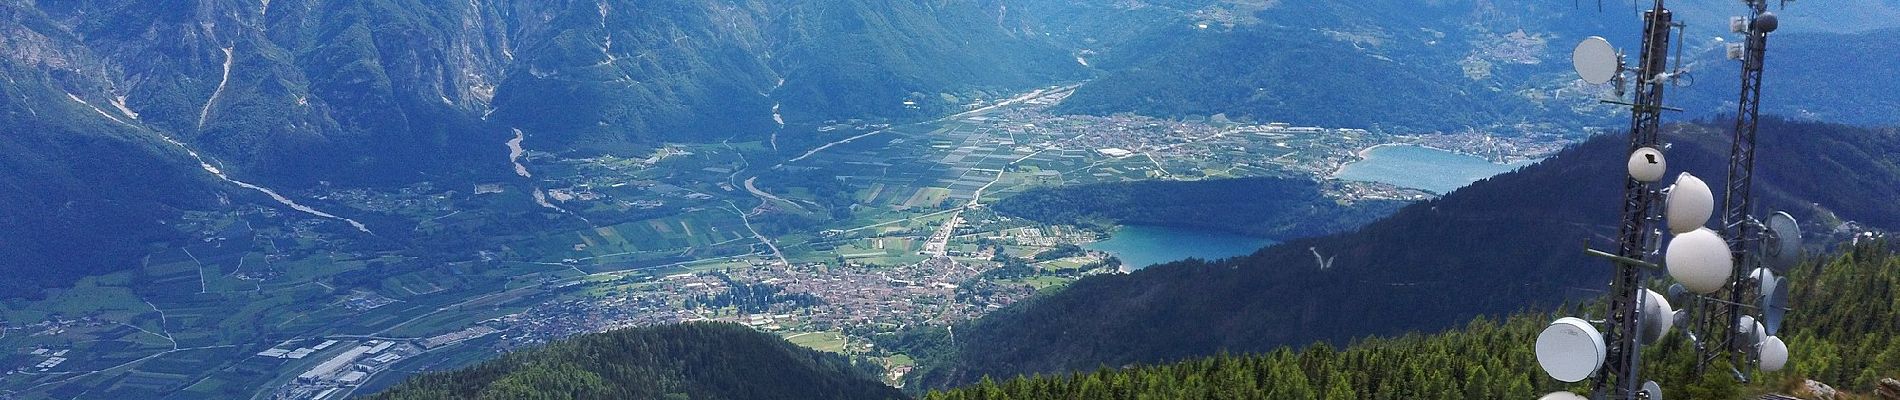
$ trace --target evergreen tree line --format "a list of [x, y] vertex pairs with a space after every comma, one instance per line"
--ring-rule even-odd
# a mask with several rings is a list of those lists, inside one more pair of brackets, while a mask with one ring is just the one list
[[417, 375], [386, 391], [367, 398], [377, 400], [452, 399], [902, 399], [904, 394], [875, 380], [873, 373], [843, 356], [802, 348], [775, 336], [730, 323], [686, 323], [583, 335], [533, 350], [519, 351], [457, 371]]
[[[976, 384], [925, 395], [927, 400], [1119, 399], [1531, 399], [1559, 389], [1588, 394], [1588, 385], [1567, 385], [1548, 377], [1535, 362], [1535, 336], [1559, 315], [1602, 314], [1600, 305], [1557, 313], [1520, 313], [1501, 320], [1478, 318], [1460, 330], [1360, 340], [1341, 350], [1321, 342], [1297, 351], [1286, 347], [1262, 354], [1240, 355], [1226, 354], [1168, 364], [1134, 366], [1061, 375], [1028, 376], [999, 381], [986, 377]], [[1791, 272], [1793, 308], [1781, 333], [1791, 352], [1788, 367], [1776, 373], [1755, 372], [1747, 385], [1730, 377], [1731, 365], [1721, 359], [1697, 371], [1695, 350], [1679, 329], [1646, 350], [1643, 377], [1663, 384], [1665, 398], [1720, 399], [1768, 393], [1799, 393], [1810, 379], [1853, 393], [1871, 393], [1881, 378], [1900, 377], [1900, 342], [1891, 337], [1900, 330], [1900, 301], [1891, 294], [1900, 284], [1900, 260], [1883, 243], [1852, 248], [1834, 258], [1806, 263]]]

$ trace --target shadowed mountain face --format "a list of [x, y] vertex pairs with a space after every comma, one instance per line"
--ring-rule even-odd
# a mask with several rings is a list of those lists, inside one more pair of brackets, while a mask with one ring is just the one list
[[[955, 356], [920, 378], [934, 387], [972, 382], [984, 375], [1009, 376], [1182, 359], [1224, 351], [1264, 351], [1283, 345], [1453, 327], [1478, 315], [1494, 315], [1596, 295], [1610, 270], [1605, 262], [1581, 254], [1584, 239], [1608, 247], [1618, 212], [1626, 144], [1621, 137], [1604, 136], [1558, 154], [1538, 164], [1479, 182], [1436, 200], [1413, 204], [1356, 232], [1290, 242], [1244, 257], [1214, 262], [1182, 262], [1148, 268], [1132, 274], [1085, 279], [1056, 294], [1009, 307], [957, 331]], [[1847, 220], [1885, 229], [1900, 227], [1900, 204], [1875, 200], [1900, 196], [1900, 132], [1776, 120], [1763, 123], [1756, 188], [1762, 211], [1789, 210], [1821, 237]], [[1718, 185], [1726, 175], [1727, 138], [1720, 125], [1679, 125], [1666, 134], [1671, 175], [1686, 170]], [[1314, 252], [1336, 259], [1329, 270], [1318, 270]]]
[[[973, 6], [921, 3], [658, 1], [484, 1], [449, 3], [390, 0], [364, 2], [280, 1], [201, 1], [187, 6], [127, 1], [51, 1], [10, 7], [27, 33], [18, 45], [50, 48], [76, 57], [56, 63], [19, 53], [14, 60], [117, 117], [174, 135], [234, 169], [268, 182], [411, 180], [496, 162], [508, 128], [518, 128], [552, 151], [640, 148], [664, 141], [702, 141], [770, 134], [775, 103], [789, 123], [860, 117], [919, 117], [947, 109], [938, 93], [1017, 88], [1072, 76], [1078, 67], [1053, 48], [1011, 37]], [[905, 99], [925, 104], [929, 110], [907, 110]]]
[[808, 349], [741, 325], [725, 323], [690, 323], [677, 325], [619, 330], [582, 336], [537, 349], [518, 352], [460, 370], [418, 376], [388, 390], [366, 398], [383, 400], [469, 398], [498, 399], [544, 398], [558, 393], [574, 399], [848, 399], [877, 400], [906, 398], [901, 392], [877, 381], [871, 371], [875, 366], [856, 364], [845, 356]]
[[[1348, 2], [1215, 2], [1231, 11], [1185, 13], [1149, 24], [1150, 33], [1123, 40], [1083, 41], [1078, 47], [1103, 53], [1090, 61], [1105, 72], [1063, 104], [1064, 111], [1094, 114], [1130, 112], [1152, 115], [1216, 115], [1300, 124], [1416, 132], [1481, 130], [1507, 136], [1521, 132], [1581, 132], [1590, 126], [1615, 125], [1614, 109], [1596, 102], [1610, 87], [1582, 84], [1571, 70], [1570, 52], [1582, 38], [1599, 34], [1632, 54], [1641, 30], [1641, 16], [1626, 3], [1595, 5], [1540, 1], [1472, 1], [1428, 2], [1379, 0]], [[1895, 42], [1894, 22], [1868, 20], [1861, 12], [1891, 13], [1899, 3], [1889, 0], [1866, 0], [1850, 4], [1799, 4], [1782, 11], [1782, 29], [1771, 39], [1764, 110], [1773, 114], [1814, 117], [1833, 122], [1887, 124], [1900, 122], [1900, 109], [1880, 96], [1813, 96], [1806, 93], [1864, 93], [1838, 86], [1839, 76], [1868, 76], [1879, 88], [1893, 85], [1892, 74], [1870, 74], [1888, 68], [1867, 65], [1845, 54], [1876, 54]], [[1666, 97], [1692, 118], [1735, 112], [1737, 63], [1725, 58], [1725, 46], [1740, 39], [1728, 31], [1728, 17], [1746, 12], [1740, 3], [1673, 2], [1678, 21], [1689, 24], [1677, 41], [1688, 77]]]
[[286, 191], [326, 184], [348, 187], [496, 179], [513, 175], [503, 142], [521, 130], [528, 149], [559, 153], [642, 152], [664, 142], [702, 142], [765, 137], [787, 125], [849, 118], [918, 119], [948, 112], [970, 99], [1080, 77], [1081, 68], [1062, 51], [1004, 30], [987, 10], [968, 3], [825, 1], [424, 1], [220, 0], [188, 1], [0, 1], [0, 130], [6, 130], [0, 164], [12, 168], [0, 180], [8, 201], [1, 205], [0, 272], [32, 271], [28, 280], [56, 285], [81, 275], [134, 265], [146, 242], [173, 235], [159, 223], [183, 210], [219, 207], [217, 192], [238, 192], [240, 202], [271, 202], [212, 174]]

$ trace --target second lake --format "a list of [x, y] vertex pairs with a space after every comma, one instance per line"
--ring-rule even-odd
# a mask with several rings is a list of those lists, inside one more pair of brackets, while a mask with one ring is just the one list
[[1119, 258], [1127, 270], [1136, 270], [1155, 264], [1195, 257], [1209, 260], [1250, 254], [1263, 247], [1278, 243], [1272, 239], [1201, 229], [1143, 225], [1125, 225], [1116, 230], [1109, 239], [1081, 246], [1087, 249], [1107, 252]]
[[1498, 164], [1477, 157], [1426, 147], [1411, 145], [1387, 145], [1373, 148], [1365, 151], [1365, 159], [1345, 165], [1332, 177], [1345, 180], [1380, 182], [1403, 187], [1423, 190], [1442, 195], [1481, 179], [1507, 172], [1533, 162], [1525, 161], [1508, 164]]

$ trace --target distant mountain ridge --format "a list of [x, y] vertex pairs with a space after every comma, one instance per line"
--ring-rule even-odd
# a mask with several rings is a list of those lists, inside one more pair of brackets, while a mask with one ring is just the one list
[[[1134, 113], [1159, 116], [1224, 115], [1234, 118], [1415, 133], [1479, 130], [1502, 135], [1524, 132], [1582, 132], [1585, 128], [1615, 124], [1614, 109], [1597, 103], [1609, 86], [1584, 85], [1574, 76], [1569, 58], [1573, 45], [1586, 36], [1603, 36], [1630, 53], [1641, 30], [1639, 15], [1626, 4], [1606, 4], [1603, 12], [1588, 4], [1521, 1], [1423, 2], [1378, 0], [1353, 2], [1273, 2], [1248, 18], [1185, 17], [1151, 29], [1157, 32], [1117, 45], [1117, 51], [1095, 60], [1106, 72], [1066, 101], [1060, 111], [1093, 114]], [[1900, 84], [1888, 65], [1869, 65], [1861, 54], [1882, 54], [1900, 40], [1894, 21], [1865, 17], [1893, 12], [1900, 1], [1864, 0], [1846, 4], [1793, 4], [1783, 11], [1783, 28], [1770, 39], [1765, 91], [1765, 112], [1834, 122], [1864, 124], [1900, 124], [1900, 106], [1868, 91], [1839, 87], [1840, 76], [1862, 76], [1873, 89]], [[1735, 112], [1737, 62], [1725, 59], [1724, 46], [1739, 39], [1727, 30], [1727, 17], [1745, 12], [1740, 3], [1674, 3], [1678, 21], [1689, 23], [1678, 43], [1690, 78], [1666, 94], [1666, 100], [1696, 118]], [[1819, 95], [1815, 93], [1850, 93], [1854, 96]]]
[[24, 172], [0, 176], [0, 187], [13, 188], [0, 208], [0, 255], [0, 272], [29, 271], [0, 293], [18, 295], [86, 275], [134, 266], [147, 243], [177, 236], [161, 223], [185, 210], [219, 209], [225, 200], [277, 206], [257, 192], [223, 183], [199, 166], [199, 159], [229, 177], [287, 194], [311, 187], [393, 187], [427, 180], [445, 184], [516, 179], [503, 143], [520, 130], [527, 149], [566, 154], [640, 154], [664, 143], [764, 139], [786, 123], [805, 128], [828, 120], [858, 118], [912, 120], [948, 113], [975, 99], [1082, 76], [1082, 67], [1044, 42], [1019, 38], [986, 21], [991, 15], [971, 3], [829, 1], [743, 2], [684, 0], [555, 1], [480, 0], [467, 2], [280, 0], [211, 0], [182, 3], [118, 0], [0, 1], [0, 88], [0, 126], [14, 145], [0, 150], [0, 163]]
[[[1604, 245], [1612, 233], [1623, 173], [1624, 138], [1605, 135], [1557, 154], [1537, 164], [1478, 182], [1438, 199], [1416, 203], [1352, 233], [1286, 242], [1243, 257], [1211, 262], [1177, 262], [1123, 275], [1086, 278], [1055, 294], [1027, 300], [955, 330], [957, 346], [916, 378], [933, 387], [971, 383], [980, 377], [1061, 372], [1210, 355], [1220, 351], [1262, 351], [1282, 345], [1447, 328], [1479, 315], [1494, 315], [1591, 296], [1609, 272], [1600, 261], [1581, 254], [1583, 239]], [[1786, 209], [1807, 223], [1812, 236], [1828, 236], [1843, 220], [1883, 229], [1900, 228], [1900, 204], [1877, 200], [1900, 196], [1900, 131], [1772, 120], [1763, 123], [1756, 189], [1762, 210]], [[1724, 179], [1728, 146], [1724, 124], [1676, 125], [1666, 135], [1671, 176], [1686, 169], [1712, 183]], [[1315, 252], [1334, 259], [1330, 269], [1318, 270]]]
[[[879, 5], [845, 2], [731, 3], [682, 0], [525, 2], [502, 0], [453, 4], [396, 0], [337, 2], [317, 0], [242, 1], [212, 0], [183, 7], [136, 1], [53, 1], [9, 6], [26, 34], [17, 45], [74, 55], [53, 61], [27, 53], [15, 58], [29, 71], [50, 74], [59, 86], [120, 119], [165, 131], [264, 182], [297, 184], [321, 179], [342, 182], [419, 179], [416, 174], [448, 174], [478, 163], [498, 164], [508, 129], [520, 128], [555, 152], [590, 146], [651, 146], [664, 141], [713, 141], [733, 137], [763, 137], [775, 129], [775, 103], [788, 124], [866, 117], [919, 117], [952, 109], [938, 94], [975, 88], [1016, 89], [1077, 76], [1079, 68], [1057, 50], [969, 22], [986, 18], [983, 11], [961, 2], [937, 7], [913, 0]], [[908, 98], [929, 109], [911, 110], [901, 104]]]

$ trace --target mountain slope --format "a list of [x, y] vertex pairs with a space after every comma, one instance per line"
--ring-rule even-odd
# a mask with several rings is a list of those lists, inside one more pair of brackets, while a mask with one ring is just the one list
[[[1208, 355], [1221, 350], [1256, 351], [1287, 344], [1446, 328], [1483, 314], [1496, 314], [1593, 295], [1610, 270], [1602, 262], [1580, 254], [1580, 240], [1589, 239], [1603, 246], [1612, 234], [1624, 165], [1624, 139], [1604, 135], [1526, 168], [1479, 182], [1435, 200], [1417, 203], [1352, 233], [1288, 242], [1245, 257], [1209, 263], [1184, 262], [1150, 268], [1132, 274], [1084, 279], [1056, 294], [1014, 305], [956, 331], [958, 347], [940, 359], [941, 367], [920, 375], [931, 386], [971, 382], [979, 377], [1062, 371]], [[1756, 189], [1764, 210], [1787, 209], [1807, 223], [1811, 232], [1830, 232], [1841, 219], [1887, 229], [1900, 226], [1900, 205], [1872, 200], [1900, 195], [1900, 136], [1892, 131], [1773, 120], [1763, 123]], [[1672, 172], [1688, 169], [1713, 182], [1722, 180], [1728, 145], [1721, 130], [1699, 125], [1677, 125], [1667, 135]], [[1314, 252], [1337, 258], [1329, 271], [1315, 269]]]
[[[927, 395], [926, 400], [984, 399], [1292, 398], [1329, 399], [1521, 399], [1568, 388], [1543, 374], [1534, 361], [1534, 338], [1556, 316], [1538, 312], [1516, 314], [1500, 323], [1481, 318], [1452, 331], [1429, 335], [1411, 334], [1396, 338], [1369, 338], [1340, 349], [1320, 342], [1295, 352], [1283, 347], [1270, 353], [1237, 356], [1223, 355], [1177, 363], [982, 383]], [[1890, 304], [1862, 300], [1887, 297], [1887, 289], [1900, 282], [1900, 259], [1882, 245], [1864, 245], [1850, 249], [1847, 254], [1811, 262], [1792, 271], [1794, 310], [1782, 337], [1789, 346], [1789, 363], [1783, 371], [1756, 375], [1745, 385], [1720, 372], [1695, 377], [1692, 346], [1678, 333], [1645, 350], [1644, 377], [1661, 383], [1670, 398], [1749, 398], [1768, 393], [1793, 393], [1811, 399], [1805, 380], [1811, 379], [1853, 392], [1874, 393], [1877, 379], [1900, 372], [1900, 359], [1878, 356], [1900, 352], [1900, 343], [1882, 332], [1900, 329], [1900, 316]]]
[[[83, 62], [54, 67], [97, 75], [103, 86], [77, 95], [99, 103], [109, 98], [146, 124], [177, 136], [262, 182], [300, 184], [321, 180], [373, 184], [472, 174], [489, 177], [506, 175], [501, 144], [512, 127], [524, 130], [545, 148], [557, 151], [639, 149], [667, 141], [715, 141], [732, 137], [762, 137], [777, 128], [774, 113], [779, 102], [789, 123], [869, 117], [915, 118], [955, 109], [938, 95], [977, 88], [1016, 89], [1080, 75], [1062, 52], [1037, 42], [1013, 38], [996, 26], [974, 23], [990, 17], [972, 4], [834, 2], [742, 3], [691, 0], [530, 2], [506, 0], [466, 2], [285, 0], [270, 2], [212, 0], [181, 7], [151, 2], [73, 0], [14, 6], [26, 12], [45, 13], [50, 30], [75, 39], [60, 45], [90, 56]], [[901, 105], [907, 96], [930, 108], [914, 111]]]
[[774, 336], [729, 323], [692, 323], [620, 330], [571, 338], [539, 349], [517, 352], [457, 371], [416, 376], [388, 390], [367, 398], [384, 400], [471, 398], [494, 399], [548, 398], [594, 399], [651, 399], [666, 398], [725, 399], [904, 399], [903, 393], [882, 384], [843, 356], [803, 348]]
[[[1231, 117], [1299, 124], [1422, 132], [1479, 129], [1506, 135], [1517, 132], [1579, 131], [1587, 127], [1614, 124], [1607, 107], [1596, 103], [1609, 87], [1582, 84], [1571, 70], [1569, 56], [1573, 45], [1585, 36], [1601, 35], [1627, 50], [1641, 32], [1638, 15], [1627, 7], [1608, 6], [1604, 11], [1562, 3], [1505, 1], [1443, 2], [1368, 1], [1364, 2], [1276, 2], [1240, 22], [1204, 18], [1175, 21], [1096, 60], [1108, 71], [1064, 102], [1064, 111], [1093, 114], [1128, 112], [1163, 116], [1225, 114]], [[1896, 3], [1889, 0], [1868, 0], [1854, 6], [1794, 7], [1770, 45], [1769, 66], [1765, 111], [1786, 115], [1818, 115], [1829, 121], [1853, 123], [1896, 123], [1900, 108], [1880, 96], [1814, 96], [1842, 76], [1865, 76], [1879, 88], [1900, 83], [1885, 65], [1868, 65], [1850, 54], [1881, 49], [1900, 38], [1890, 22], [1864, 20], [1857, 10], [1891, 10]], [[1739, 39], [1725, 31], [1728, 16], [1742, 11], [1740, 5], [1678, 4], [1679, 20], [1690, 24], [1678, 46], [1691, 79], [1669, 93], [1669, 102], [1699, 117], [1734, 111], [1736, 62], [1724, 59], [1723, 45]]]
[[0, 3], [0, 20], [16, 22], [0, 26], [0, 88], [0, 157], [0, 212], [0, 272], [9, 278], [0, 280], [0, 297], [35, 296], [39, 287], [66, 284], [75, 276], [115, 270], [137, 262], [148, 242], [173, 239], [180, 235], [161, 222], [175, 217], [179, 211], [212, 204], [219, 191], [189, 163], [182, 151], [127, 121], [128, 117], [114, 115], [72, 93], [101, 87], [98, 75], [65, 68], [92, 62], [88, 54], [71, 50], [76, 39], [53, 28], [53, 21], [33, 10]]
[[[471, 2], [282, 0], [269, 1], [211, 0], [183, 4], [121, 0], [0, 1], [0, 85], [4, 85], [0, 126], [17, 145], [0, 149], [0, 163], [24, 172], [0, 178], [9, 191], [0, 211], [9, 223], [0, 234], [0, 249], [28, 255], [0, 261], [0, 273], [24, 273], [35, 279], [10, 282], [6, 296], [69, 283], [78, 276], [136, 266], [147, 242], [180, 235], [159, 222], [183, 210], [225, 209], [215, 192], [242, 193], [228, 200], [277, 206], [237, 181], [295, 198], [313, 189], [386, 188], [428, 181], [442, 187], [517, 179], [504, 144], [519, 129], [527, 149], [558, 154], [642, 155], [660, 143], [763, 139], [788, 123], [809, 125], [836, 118], [917, 119], [957, 110], [977, 93], [1010, 91], [1080, 76], [1064, 52], [981, 23], [991, 15], [971, 3], [814, 1], [775, 3], [674, 0], [560, 1], [479, 0]], [[377, 224], [389, 215], [343, 215]]]

